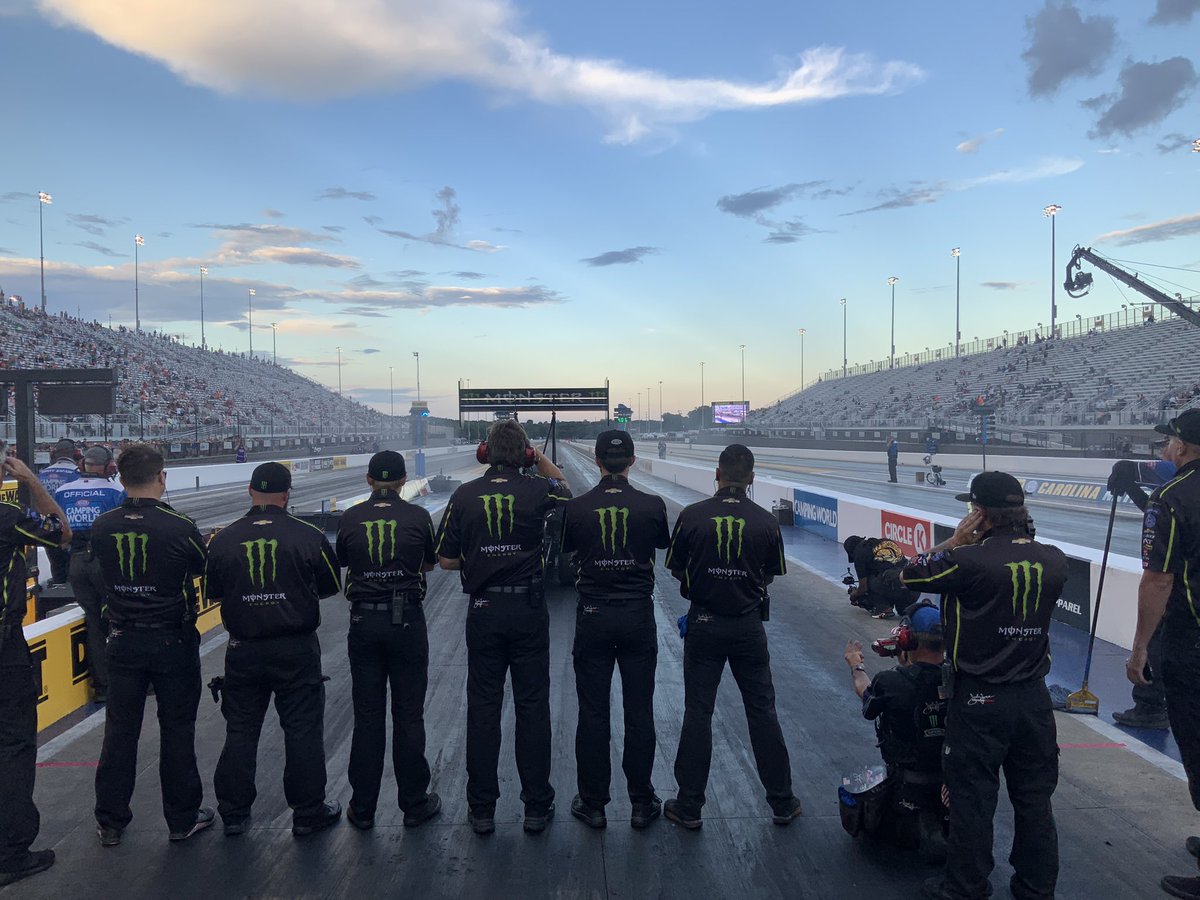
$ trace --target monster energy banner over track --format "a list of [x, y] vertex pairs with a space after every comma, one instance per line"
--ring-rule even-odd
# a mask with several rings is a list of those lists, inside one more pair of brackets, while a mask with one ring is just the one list
[[459, 389], [459, 412], [488, 411], [609, 411], [609, 389], [607, 383], [603, 387], [593, 388], [484, 389]]

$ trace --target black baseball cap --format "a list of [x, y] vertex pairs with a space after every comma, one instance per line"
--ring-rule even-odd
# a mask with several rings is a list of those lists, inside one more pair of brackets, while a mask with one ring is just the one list
[[627, 432], [619, 430], [609, 430], [600, 434], [595, 444], [595, 457], [602, 459], [608, 458], [612, 459], [631, 458], [635, 456], [635, 449], [633, 440]]
[[62, 438], [56, 442], [51, 453], [54, 460], [68, 459], [73, 460], [75, 459], [76, 446], [73, 440], [66, 438]]
[[389, 482], [398, 481], [406, 476], [406, 466], [403, 454], [390, 450], [384, 450], [373, 455], [369, 462], [367, 475], [376, 481]]
[[1013, 508], [1023, 506], [1025, 497], [1023, 489], [1019, 481], [1010, 474], [997, 471], [979, 473], [972, 480], [969, 493], [957, 494], [955, 499], [964, 502], [970, 502], [985, 508]]
[[1164, 425], [1155, 426], [1155, 431], [1170, 437], [1177, 437], [1188, 443], [1195, 444], [1200, 444], [1200, 409], [1190, 409], [1177, 416]]
[[253, 471], [250, 483], [251, 489], [259, 493], [272, 494], [283, 493], [290, 489], [292, 482], [291, 472], [288, 468], [277, 462], [265, 462], [257, 466]]

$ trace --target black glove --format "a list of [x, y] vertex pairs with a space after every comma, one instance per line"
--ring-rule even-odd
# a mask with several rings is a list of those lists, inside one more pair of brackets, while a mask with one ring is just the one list
[[1114, 495], [1128, 494], [1132, 488], [1137, 486], [1137, 476], [1138, 468], [1135, 462], [1127, 460], [1121, 460], [1114, 463], [1107, 484], [1107, 488]]

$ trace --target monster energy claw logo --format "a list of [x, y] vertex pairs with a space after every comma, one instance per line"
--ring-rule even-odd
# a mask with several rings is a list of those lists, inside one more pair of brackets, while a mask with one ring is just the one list
[[275, 581], [277, 570], [277, 562], [276, 553], [278, 545], [278, 540], [262, 538], [241, 543], [245, 549], [251, 583], [260, 589], [266, 586], [266, 571], [269, 563], [271, 581]]
[[[486, 494], [481, 496], [488, 531], [490, 536], [495, 539], [500, 539], [511, 533], [514, 527], [515, 505], [515, 495], [495, 493], [497, 494]], [[505, 517], [507, 512], [507, 522]]]
[[[1018, 602], [1021, 606], [1021, 619], [1028, 618], [1030, 596], [1033, 592], [1033, 610], [1036, 615], [1040, 605], [1043, 582], [1043, 564], [1026, 561], [1005, 564], [1011, 573], [1013, 593], [1012, 598], [1013, 615], [1017, 614]], [[1036, 576], [1036, 591], [1033, 590]]]
[[387, 519], [370, 520], [363, 523], [366, 535], [368, 554], [370, 561], [376, 565], [383, 565], [385, 561], [384, 545], [386, 539], [389, 544], [389, 550], [386, 556], [387, 561], [395, 557], [395, 552], [396, 521]]
[[[118, 555], [119, 569], [122, 576], [132, 581], [139, 570], [142, 575], [147, 571], [147, 548], [149, 535], [136, 532], [115, 533], [114, 538]], [[140, 550], [140, 568], [137, 562]]]
[[621, 549], [627, 548], [629, 508], [612, 507], [598, 508], [596, 512], [599, 518], [602, 545], [606, 551], [611, 553], [616, 552], [618, 545], [618, 532], [620, 537], [619, 545]]
[[[715, 524], [718, 555], [727, 563], [742, 556], [742, 541], [745, 525], [745, 519], [732, 516], [711, 517]], [[734, 549], [734, 542], [736, 538], [736, 553]]]

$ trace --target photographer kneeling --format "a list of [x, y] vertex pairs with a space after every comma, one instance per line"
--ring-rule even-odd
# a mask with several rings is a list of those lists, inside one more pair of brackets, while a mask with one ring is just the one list
[[899, 545], [892, 540], [851, 535], [843, 543], [848, 562], [853, 564], [858, 585], [848, 574], [842, 581], [849, 586], [848, 594], [851, 604], [866, 609], [874, 618], [889, 618], [918, 600], [919, 592], [910, 591], [900, 581], [899, 574], [908, 561]]
[[889, 776], [875, 800], [886, 806], [875, 835], [905, 849], [918, 849], [921, 859], [935, 863], [944, 862], [946, 850], [944, 831], [945, 813], [942, 797], [942, 753], [947, 702], [940, 697], [942, 663], [944, 658], [943, 634], [939, 609], [925, 600], [908, 608], [894, 639], [877, 641], [871, 646], [880, 656], [898, 656], [900, 665], [878, 674], [872, 681], [866, 673], [861, 642], [851, 640], [847, 645], [844, 657], [851, 669], [854, 689], [863, 702], [863, 717], [874, 721], [880, 750]]

